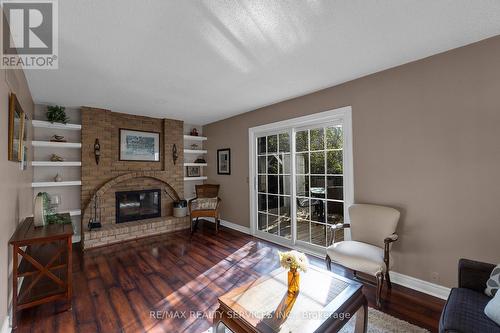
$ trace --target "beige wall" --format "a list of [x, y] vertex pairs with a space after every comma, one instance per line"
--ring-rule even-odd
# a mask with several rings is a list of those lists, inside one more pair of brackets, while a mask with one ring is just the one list
[[[222, 219], [249, 227], [248, 154], [248, 128], [259, 125], [350, 105], [353, 111], [354, 194], [356, 202], [381, 204], [396, 207], [403, 213], [398, 230], [401, 237], [395, 248], [395, 271], [425, 280], [448, 286], [455, 286], [457, 260], [462, 256], [496, 263], [500, 262], [500, 177], [498, 173], [500, 169], [500, 36], [490, 39], [304, 96], [266, 107], [205, 126], [203, 130], [208, 139], [207, 143], [209, 166], [207, 170], [209, 182], [221, 183]], [[216, 149], [231, 147], [232, 159], [231, 176], [221, 176], [216, 174]], [[439, 274], [438, 279], [432, 279], [434, 271]]]
[[[11, 277], [12, 251], [8, 244], [8, 240], [13, 233], [18, 223], [25, 217], [32, 214], [33, 192], [31, 186], [33, 171], [30, 164], [27, 170], [21, 172], [19, 163], [8, 161], [8, 100], [11, 92], [15, 92], [21, 105], [31, 119], [34, 107], [32, 99], [24, 74], [22, 70], [0, 70], [0, 153], [0, 275], [0, 325], [2, 325], [11, 303]], [[28, 123], [28, 143], [32, 133], [31, 123]], [[32, 151], [30, 144], [28, 148], [29, 162], [31, 161]]]

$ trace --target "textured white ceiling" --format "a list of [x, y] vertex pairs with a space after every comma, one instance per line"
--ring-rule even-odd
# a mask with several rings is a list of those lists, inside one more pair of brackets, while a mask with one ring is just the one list
[[95, 106], [133, 114], [181, 119], [191, 123], [204, 124], [344, 82], [359, 77], [471, 43], [500, 33], [500, 0], [203, 0], [105, 0], [59, 0], [59, 70], [26, 70], [34, 102], [72, 106]]

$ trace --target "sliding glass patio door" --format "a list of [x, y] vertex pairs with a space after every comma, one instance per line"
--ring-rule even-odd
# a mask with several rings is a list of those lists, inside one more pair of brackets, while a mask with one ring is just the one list
[[292, 235], [291, 224], [291, 140], [289, 131], [274, 133], [257, 137], [257, 191], [258, 229], [260, 232], [291, 240]]
[[308, 128], [295, 131], [295, 173], [296, 235], [297, 241], [326, 248], [331, 241], [332, 234], [327, 226], [338, 223], [343, 221], [344, 212], [343, 191], [343, 133], [341, 124]]
[[273, 124], [265, 125], [262, 131], [256, 128], [250, 130], [251, 149], [250, 162], [251, 176], [256, 184], [251, 192], [251, 205], [252, 231], [256, 236], [287, 245], [305, 247], [320, 250], [328, 246], [332, 240], [330, 225], [344, 222], [346, 215], [346, 206], [352, 202], [352, 171], [350, 136], [350, 108], [341, 112], [328, 112], [328, 117], [316, 120], [312, 117], [308, 117], [307, 121], [292, 121], [278, 124], [273, 129]]

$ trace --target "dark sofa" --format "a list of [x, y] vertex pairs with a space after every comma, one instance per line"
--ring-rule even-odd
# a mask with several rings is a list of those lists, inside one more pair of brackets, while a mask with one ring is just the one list
[[491, 298], [485, 295], [484, 291], [486, 284], [495, 265], [464, 259], [460, 259], [459, 264], [459, 284], [458, 288], [453, 288], [447, 301], [440, 319], [439, 328], [439, 333], [500, 333], [500, 326], [488, 318], [484, 313], [484, 308]]

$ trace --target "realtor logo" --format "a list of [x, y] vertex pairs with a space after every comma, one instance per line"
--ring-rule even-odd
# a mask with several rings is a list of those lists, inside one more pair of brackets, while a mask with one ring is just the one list
[[0, 0], [3, 9], [2, 22], [1, 68], [45, 69], [58, 69], [58, 49], [57, 0], [51, 0], [25, 1], [17, 0]]

